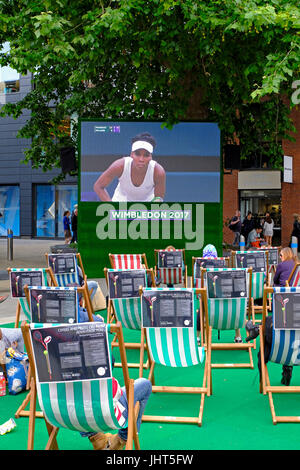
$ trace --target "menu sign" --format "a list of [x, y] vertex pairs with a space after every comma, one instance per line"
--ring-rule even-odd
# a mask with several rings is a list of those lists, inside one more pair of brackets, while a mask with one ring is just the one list
[[158, 267], [161, 268], [171, 268], [182, 267], [183, 255], [182, 251], [180, 250], [178, 250], [173, 251], [159, 251], [158, 254]]
[[139, 286], [146, 287], [146, 270], [108, 270], [108, 283], [109, 295], [111, 299], [116, 298], [122, 298], [139, 297]]
[[152, 289], [144, 291], [142, 298], [142, 321], [143, 327], [182, 327], [193, 328], [193, 290], [158, 290]]
[[237, 253], [236, 256], [236, 267], [239, 268], [248, 268], [252, 267], [252, 271], [255, 272], [265, 272], [266, 270], [266, 255], [264, 251], [258, 251], [254, 252], [250, 252]]
[[204, 258], [198, 257], [200, 258], [196, 258], [194, 267], [195, 277], [200, 279], [201, 275], [201, 268], [222, 268], [226, 267], [226, 259], [224, 258]]
[[206, 273], [206, 277], [208, 293], [208, 298], [240, 298], [247, 297], [247, 274], [246, 270], [242, 269], [240, 270], [226, 270], [224, 271], [220, 270], [208, 272]]
[[53, 288], [39, 287], [30, 287], [30, 304], [32, 320], [33, 323], [78, 323], [78, 311], [77, 290], [60, 287]]
[[11, 296], [15, 298], [20, 298], [25, 297], [24, 286], [41, 285], [43, 284], [43, 275], [42, 270], [38, 270], [28, 271], [24, 269], [18, 271], [10, 271], [10, 280]]
[[286, 293], [274, 293], [273, 300], [273, 315], [274, 329], [291, 329], [300, 330], [300, 293]]
[[53, 272], [56, 274], [71, 274], [76, 272], [76, 265], [77, 267], [76, 259], [76, 255], [71, 253], [64, 253], [62, 254], [49, 254], [48, 257], [48, 263], [49, 267], [51, 267]]
[[71, 325], [62, 325], [43, 328], [36, 328], [31, 330], [31, 339], [38, 378], [40, 382], [59, 382], [98, 379], [102, 379], [111, 377], [111, 364], [106, 330], [106, 326], [98, 322], [90, 322]]

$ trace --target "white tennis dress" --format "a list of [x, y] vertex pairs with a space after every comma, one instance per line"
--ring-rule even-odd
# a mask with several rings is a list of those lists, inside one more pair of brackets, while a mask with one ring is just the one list
[[127, 201], [151, 201], [154, 197], [154, 170], [156, 162], [152, 160], [149, 162], [146, 174], [142, 183], [140, 186], [134, 186], [131, 180], [131, 168], [133, 159], [129, 156], [124, 158], [124, 167], [123, 172], [119, 179], [119, 182], [116, 188], [113, 196], [111, 200], [116, 202]]

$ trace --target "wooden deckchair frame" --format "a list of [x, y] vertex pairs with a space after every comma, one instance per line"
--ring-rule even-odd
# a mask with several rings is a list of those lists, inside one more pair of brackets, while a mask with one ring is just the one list
[[[155, 275], [157, 278], [159, 269], [158, 266], [158, 252], [163, 251], [181, 251], [183, 255], [183, 261], [185, 269], [184, 270], [184, 274], [182, 282], [183, 282], [183, 287], [187, 288], [188, 286], [188, 267], [186, 263], [186, 260], [185, 249], [176, 249], [178, 248], [169, 249], [165, 248], [167, 249], [156, 249], [154, 250], [155, 266]], [[174, 268], [169, 268], [172, 269]]]
[[[37, 269], [42, 270], [42, 269], [46, 272], [50, 279], [50, 283], [49, 285], [57, 286], [57, 282], [55, 278], [54, 274], [51, 268], [49, 267], [47, 268], [19, 268], [22, 269]], [[15, 328], [18, 328], [19, 326], [21, 312], [22, 308], [18, 297], [17, 301], [18, 299], [16, 310]], [[7, 269], [9, 277], [12, 270], [13, 269], [9, 267]]]
[[[231, 350], [243, 350], [248, 351], [249, 357], [249, 362], [243, 363], [211, 363], [211, 368], [224, 368], [228, 369], [237, 368], [249, 368], [253, 369], [254, 367], [252, 353], [252, 349], [256, 349], [256, 344], [255, 339], [253, 343], [248, 342], [246, 343], [211, 343], [211, 350], [222, 350], [226, 351]], [[248, 320], [252, 319], [253, 322], [254, 316], [252, 309], [251, 297], [252, 279], [252, 268], [248, 268], [249, 280], [249, 285], [248, 308]], [[204, 276], [207, 270], [206, 268], [201, 268], [201, 284], [204, 285]], [[206, 300], [208, 303], [208, 298], [206, 295]]]
[[273, 424], [282, 423], [300, 423], [299, 415], [297, 416], [280, 416], [276, 414], [274, 402], [273, 398], [273, 394], [288, 393], [300, 393], [300, 386], [287, 386], [283, 385], [271, 386], [270, 379], [268, 371], [267, 364], [264, 357], [264, 342], [265, 326], [266, 318], [268, 314], [267, 305], [267, 297], [269, 294], [273, 294], [274, 290], [270, 287], [264, 289], [263, 306], [263, 316], [262, 323], [259, 327], [260, 333], [260, 345], [261, 367], [261, 372], [259, 390], [263, 395], [268, 395], [269, 402]]
[[[139, 368], [139, 377], [143, 377], [143, 369], [149, 369], [151, 362], [148, 354], [148, 360], [145, 362], [143, 361], [145, 349], [148, 353], [147, 341], [145, 333], [145, 329], [141, 328], [141, 339], [139, 343], [128, 342], [124, 342], [125, 349], [139, 350], [140, 354], [140, 358], [139, 362], [128, 363], [128, 368]], [[108, 304], [108, 308], [107, 323], [111, 324], [118, 321], [113, 302], [109, 298]], [[152, 267], [151, 269], [145, 269], [146, 273], [151, 275], [152, 285], [155, 286], [155, 280], [154, 275]], [[108, 277], [108, 269], [104, 267], [104, 273], [107, 286], [109, 286]], [[111, 344], [112, 349], [119, 346], [116, 338], [114, 338]], [[113, 367], [120, 367], [123, 365], [120, 363], [115, 363]]]
[[[123, 253], [119, 253], [115, 254], [109, 253], [109, 259], [111, 264], [111, 268], [115, 269], [119, 269], [114, 266], [114, 257], [120, 255], [127, 255], [140, 256], [143, 263], [142, 264], [144, 269], [149, 269], [147, 261], [146, 254], [144, 253], [129, 253], [131, 254]], [[142, 269], [140, 268], [133, 268], [136, 269]]]
[[[84, 281], [84, 286], [86, 286], [87, 290], [88, 290], [87, 282], [87, 276], [86, 276], [82, 260], [81, 255], [80, 253], [65, 253], [68, 254], [74, 254], [76, 258], [77, 263], [80, 268], [82, 272], [82, 276]], [[91, 292], [88, 291], [88, 295], [86, 297], [84, 301], [85, 301], [85, 308], [93, 314], [94, 310], [91, 299], [91, 295], [92, 289]], [[46, 260], [48, 267], [49, 265], [49, 254], [45, 253]], [[54, 276], [55, 278], [55, 274], [53, 272]]]
[[[124, 382], [128, 399], [128, 435], [126, 447], [126, 450], [132, 450], [134, 445], [136, 450], [140, 450], [140, 444], [136, 424], [136, 420], [139, 410], [139, 403], [138, 401], [134, 407], [134, 380], [129, 378], [126, 354], [124, 346], [124, 342], [122, 328], [121, 324], [119, 323], [110, 326], [110, 331], [118, 336], [122, 365]], [[32, 370], [31, 385], [31, 394], [28, 435], [27, 450], [33, 450], [34, 446], [35, 419], [36, 415], [37, 392], [36, 387], [36, 375], [34, 357], [30, 337], [30, 325], [23, 321], [21, 327], [24, 339], [25, 346], [27, 351], [30, 364]], [[48, 422], [43, 414], [49, 437], [45, 450], [58, 450], [57, 436], [59, 428], [52, 425]]]
[[[26, 389], [30, 389], [26, 397], [18, 409], [15, 414], [15, 418], [24, 417], [28, 417], [30, 414], [30, 410], [26, 410], [27, 406], [31, 401], [32, 396], [31, 391], [31, 366], [29, 365], [27, 386]], [[89, 321], [94, 321], [93, 319], [92, 312], [87, 301], [89, 296], [89, 291], [88, 293], [87, 284], [82, 287], [77, 287], [76, 289], [78, 293], [82, 295], [86, 302]], [[30, 299], [29, 290], [28, 286], [24, 286], [24, 290], [28, 306], [30, 306]], [[42, 413], [36, 410], [36, 417], [43, 417]]]
[[[287, 281], [286, 280], [286, 285], [287, 287], [290, 286], [290, 283], [295, 272], [299, 267], [300, 270], [300, 262], [296, 262], [290, 275]], [[300, 280], [299, 278], [299, 282], [298, 286], [300, 286]]]
[[[200, 387], [163, 386], [155, 385], [152, 386], [152, 393], [159, 393], [182, 394], [197, 394], [201, 395], [199, 412], [197, 417], [182, 417], [166, 415], [165, 416], [151, 415], [143, 415], [142, 422], [184, 423], [185, 424], [196, 424], [200, 427], [202, 426], [204, 406], [205, 396], [210, 396], [212, 393], [211, 359], [211, 329], [208, 324], [208, 312], [205, 308], [204, 314], [205, 318], [204, 322], [206, 330], [206, 335], [207, 341], [205, 345], [205, 362], [202, 386]], [[152, 361], [148, 378], [154, 385], [154, 374], [155, 362]], [[196, 295], [207, 296], [206, 289], [198, 288], [200, 289], [195, 289]], [[141, 298], [143, 294], [143, 290], [141, 287], [140, 292]]]

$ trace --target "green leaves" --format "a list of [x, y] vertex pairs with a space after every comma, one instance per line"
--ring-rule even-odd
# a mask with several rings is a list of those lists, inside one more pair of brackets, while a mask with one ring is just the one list
[[[35, 89], [19, 103], [3, 106], [2, 112], [16, 117], [26, 108], [32, 115], [22, 130], [22, 137], [32, 139], [32, 147], [27, 151], [26, 159], [32, 159], [33, 164], [48, 169], [58, 164], [59, 147], [70, 141], [76, 144], [76, 134], [70, 136], [60, 130], [59, 123], [68, 116], [77, 116], [121, 119], [157, 119], [165, 122], [167, 127], [183, 119], [204, 119], [217, 121], [226, 140], [234, 136], [242, 141], [246, 152], [259, 151], [259, 144], [263, 146], [277, 165], [282, 140], [292, 128], [289, 118], [289, 103], [283, 104], [279, 98], [283, 95], [292, 96], [292, 82], [299, 78], [300, 62], [300, 16], [298, 1], [272, 0], [215, 0], [208, 2], [204, 0], [79, 0], [70, 3], [66, 0], [46, 0], [40, 3], [33, 0], [14, 0], [0, 3], [0, 40], [11, 42], [11, 51], [8, 58], [0, 55], [0, 63], [8, 62], [20, 72], [34, 72]], [[259, 111], [253, 114], [254, 104]], [[49, 105], [53, 106], [50, 116]]]

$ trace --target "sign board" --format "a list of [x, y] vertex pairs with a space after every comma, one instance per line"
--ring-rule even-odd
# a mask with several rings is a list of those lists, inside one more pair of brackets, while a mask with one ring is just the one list
[[288, 183], [293, 183], [293, 157], [289, 156], [284, 156], [284, 167], [283, 178], [283, 182]]
[[118, 298], [126, 298], [139, 297], [139, 286], [146, 287], [146, 270], [108, 270], [108, 284], [109, 296], [111, 299]]
[[255, 272], [265, 272], [266, 270], [266, 255], [264, 251], [252, 251], [250, 252], [236, 253], [236, 267], [239, 268], [248, 268], [252, 267], [252, 271]]
[[25, 297], [24, 288], [25, 285], [29, 286], [36, 285], [43, 285], [43, 274], [42, 270], [36, 270], [30, 271], [23, 269], [19, 271], [10, 271], [10, 282], [11, 296], [14, 298], [20, 298]]
[[208, 293], [208, 297], [212, 299], [231, 298], [242, 298], [247, 297], [247, 272], [244, 268], [239, 270], [224, 270], [208, 271], [206, 274], [206, 278]]
[[61, 254], [49, 254], [48, 257], [48, 263], [49, 267], [51, 267], [54, 274], [71, 274], [76, 272], [77, 263], [76, 259], [76, 255], [71, 253], [63, 253]]
[[182, 267], [183, 259], [183, 254], [181, 250], [171, 251], [166, 250], [164, 251], [162, 250], [158, 252], [158, 268], [171, 268]]
[[200, 278], [201, 276], [201, 268], [225, 268], [227, 265], [227, 260], [224, 258], [202, 258], [200, 257], [195, 259], [194, 270], [195, 279], [196, 278]]
[[31, 340], [38, 379], [40, 383], [50, 382], [81, 381], [93, 379], [105, 379], [111, 377], [111, 364], [106, 330], [106, 326], [98, 322], [88, 322], [71, 325], [61, 325], [43, 328], [39, 328], [31, 329]]
[[286, 293], [274, 293], [273, 298], [273, 315], [274, 329], [291, 329], [300, 330], [300, 293]]
[[60, 287], [51, 288], [43, 287], [36, 287], [34, 286], [29, 288], [30, 296], [31, 321], [34, 323], [68, 323], [70, 324], [78, 322], [78, 298], [76, 289]]
[[194, 322], [194, 315], [193, 298], [194, 294], [192, 290], [166, 289], [158, 290], [152, 289], [150, 290], [145, 290], [142, 296], [142, 326], [146, 328], [149, 327], [182, 327], [193, 328]]

